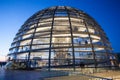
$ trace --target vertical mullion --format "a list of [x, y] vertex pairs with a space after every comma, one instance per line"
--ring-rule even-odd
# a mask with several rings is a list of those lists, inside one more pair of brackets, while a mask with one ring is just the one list
[[87, 30], [87, 34], [88, 33], [91, 45], [93, 54], [93, 58], [95, 62], [94, 61], [95, 65], [95, 69], [96, 68], [97, 62], [96, 61], [94, 48], [92, 40], [90, 33], [88, 29], [87, 23], [86, 22], [84, 18], [83, 21]]
[[[101, 32], [98, 28], [99, 34], [99, 36], [101, 37], [101, 41], [104, 45], [105, 43], [103, 37], [100, 32]], [[108, 54], [107, 50], [105, 46], [106, 57], [107, 55], [107, 62], [109, 60], [110, 62], [109, 56], [109, 52]], [[94, 25], [95, 25], [95, 24], [94, 23]]]
[[[28, 55], [28, 68], [30, 68], [31, 62], [30, 64], [30, 59], [32, 47], [33, 40], [36, 32], [36, 28], [38, 27], [39, 20], [42, 18], [39, 18], [37, 23], [34, 24], [38, 24], [34, 26], [34, 30], [33, 35], [31, 39], [30, 47]], [[45, 13], [47, 10], [44, 11], [44, 12]], [[45, 14], [40, 15], [43, 16]]]
[[30, 64], [30, 59], [32, 46], [33, 41], [36, 30], [36, 27], [39, 25], [34, 26], [34, 29], [35, 27], [33, 34], [30, 45], [30, 47], [28, 55], [28, 68], [30, 68], [31, 62]]
[[[101, 41], [104, 45], [104, 42], [102, 38], [103, 36], [102, 37], [101, 32], [99, 28], [97, 29], [96, 30], [95, 25], [97, 28], [97, 25], [95, 23], [97, 22], [94, 21], [94, 26], [93, 27], [96, 32], [98, 30], [100, 38], [101, 38]], [[106, 56], [108, 56], [108, 52], [107, 54], [106, 46], [105, 48]]]
[[51, 67], [51, 53], [52, 41], [52, 34], [54, 23], [54, 18], [55, 12], [57, 8], [57, 6], [54, 10], [54, 12], [52, 14], [52, 22], [50, 35], [50, 41], [49, 52], [48, 65], [48, 71], [50, 71]]
[[66, 6], [65, 8], [67, 12], [69, 21], [70, 29], [71, 36], [72, 48], [73, 60], [73, 68], [75, 72], [75, 59], [74, 46], [73, 38], [73, 34], [72, 30], [73, 32], [72, 27], [70, 16], [70, 14]]
[[[85, 19], [83, 19], [83, 23], [84, 23], [87, 30], [88, 36], [89, 36], [92, 49], [93, 54], [92, 52], [93, 56], [93, 58], [95, 62], [94, 61], [95, 64], [95, 68], [97, 64], [95, 57], [95, 53], [94, 48], [91, 37], [90, 33], [88, 29], [87, 24]], [[78, 12], [80, 18], [80, 14], [78, 10], [75, 11]]]

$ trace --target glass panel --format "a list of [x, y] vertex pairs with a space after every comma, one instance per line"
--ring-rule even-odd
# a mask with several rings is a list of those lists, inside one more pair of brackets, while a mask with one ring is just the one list
[[30, 29], [32, 30], [26, 31], [26, 34], [31, 33], [35, 32], [34, 31], [34, 29]]
[[28, 35], [23, 35], [22, 38], [23, 39], [29, 38], [33, 36], [33, 34], [26, 34]]
[[40, 27], [36, 29], [36, 32], [42, 31], [46, 31], [51, 29], [51, 27], [47, 26], [45, 27]]
[[24, 45], [26, 46], [20, 46], [18, 50], [18, 52], [27, 51], [30, 49], [30, 46]]
[[22, 53], [24, 54], [19, 54], [17, 55], [17, 59], [22, 59], [27, 60], [28, 58], [28, 53]]
[[18, 52], [22, 52], [23, 51], [23, 47], [19, 47]]
[[78, 22], [79, 23], [83, 22], [83, 19], [77, 18], [70, 18], [72, 22]]
[[45, 19], [40, 19], [39, 23], [40, 22], [51, 22], [52, 20], [52, 18], [47, 18]]
[[66, 37], [61, 37], [59, 38], [52, 38], [52, 43], [56, 43], [58, 46], [58, 44], [61, 45], [63, 44], [64, 46], [64, 44], [71, 43], [71, 38], [69, 37], [64, 38]]
[[43, 36], [44, 36], [48, 35], [46, 36], [50, 35], [50, 32], [38, 32], [40, 33], [35, 33], [35, 36], [40, 36], [38, 37]]
[[56, 66], [59, 65], [63, 65], [72, 64], [72, 52], [68, 50], [70, 49], [68, 48], [63, 48], [59, 49], [60, 48], [56, 49], [52, 49], [52, 52], [51, 55], [52, 53], [51, 58], [52, 58], [51, 61], [52, 63], [51, 64]]
[[99, 51], [106, 50], [102, 47], [98, 46], [99, 47], [95, 47], [94, 49], [95, 51]]
[[88, 37], [82, 38], [84, 37], [77, 37], [73, 39], [74, 45], [77, 46], [78, 45], [79, 46], [86, 45], [90, 44], [90, 39]]
[[32, 67], [43, 67], [48, 66], [48, 62], [49, 52], [48, 50], [41, 50], [38, 52], [31, 52], [31, 54], [30, 58], [32, 59], [31, 64]]
[[32, 49], [42, 49], [47, 48], [48, 50], [49, 46], [49, 43], [48, 45], [44, 44], [35, 44], [37, 45], [32, 45]]
[[78, 21], [73, 21], [71, 22], [72, 26], [77, 26], [82, 25], [82, 22]]
[[55, 17], [54, 20], [55, 21], [59, 20], [60, 21], [68, 21], [69, 20], [68, 17]]
[[37, 25], [39, 26], [46, 25], [51, 25], [52, 21], [48, 22], [41, 22]]
[[[53, 28], [53, 30], [58, 30], [59, 32], [65, 30], [70, 30], [69, 26], [61, 25], [55, 25]], [[63, 33], [64, 33], [64, 32], [63, 31]]]
[[80, 33], [81, 34], [75, 33], [73, 33], [74, 38], [75, 37], [79, 37], [77, 36], [82, 37], [88, 37], [88, 34], [84, 34]]
[[11, 51], [12, 53], [17, 52], [18, 48], [13, 48]]
[[57, 11], [55, 12], [55, 16], [63, 16], [61, 17], [66, 16], [67, 16], [67, 12], [62, 10], [63, 11]]
[[30, 29], [35, 27], [37, 25], [35, 24], [29, 26]]
[[40, 38], [36, 39], [33, 39], [33, 43], [31, 44], [45, 44], [43, 43], [47, 44], [48, 43], [49, 44], [50, 43], [50, 39], [48, 38]]
[[57, 26], [55, 25], [61, 26], [65, 26], [63, 25], [69, 26], [69, 22], [67, 21], [68, 22], [64, 21], [54, 21], [54, 25]]
[[24, 40], [26, 41], [22, 41], [21, 40], [20, 45], [29, 45], [31, 42], [31, 40]]
[[49, 53], [49, 51], [45, 50], [47, 51], [42, 50], [38, 52], [31, 52], [31, 59], [36, 59], [34, 58], [39, 57], [41, 59], [48, 59]]
[[22, 51], [26, 51], [30, 49], [30, 46], [23, 46], [22, 49]]
[[83, 64], [87, 63], [91, 63], [90, 62], [89, 60], [93, 59], [93, 57], [92, 52], [75, 52], [75, 60], [76, 58], [75, 62], [76, 64], [85, 63]]
[[79, 17], [79, 14], [75, 12], [69, 12], [71, 17]]
[[48, 18], [52, 17], [52, 14], [48, 15], [50, 14], [46, 14], [41, 17], [42, 18]]
[[91, 38], [99, 39], [100, 41], [100, 37], [96, 35], [91, 35], [90, 34]]
[[13, 43], [15, 44], [11, 44], [11, 48], [14, 47], [18, 46], [17, 45], [17, 43]]
[[95, 33], [95, 30], [91, 28], [88, 28], [89, 33]]

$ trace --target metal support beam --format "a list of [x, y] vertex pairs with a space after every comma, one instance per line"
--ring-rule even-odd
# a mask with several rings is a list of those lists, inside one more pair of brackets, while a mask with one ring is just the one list
[[49, 53], [48, 66], [48, 71], [52, 70], [51, 69], [51, 54], [52, 42], [52, 34], [54, 23], [54, 18], [55, 12], [57, 8], [57, 7], [53, 10], [52, 17], [52, 22], [50, 35], [50, 40]]
[[85, 19], [83, 19], [83, 21], [84, 23], [89, 36], [92, 49], [94, 62], [95, 67], [96, 69], [97, 64], [96, 57], [95, 59], [96, 55], [94, 49], [94, 47], [90, 33]]
[[[36, 32], [36, 28], [38, 27], [39, 21], [41, 18], [39, 18], [37, 22], [34, 23], [34, 31], [31, 39], [30, 48], [28, 54], [28, 59], [27, 64], [28, 62], [28, 68], [30, 68], [31, 63], [30, 59], [32, 47], [34, 37]], [[41, 17], [45, 14], [43, 14], [39, 17]], [[45, 13], [47, 10], [44, 11], [44, 12]], [[35, 26], [35, 24], [36, 24], [36, 25]]]
[[67, 12], [68, 16], [68, 17], [70, 28], [71, 38], [72, 48], [73, 60], [73, 68], [75, 72], [75, 57], [74, 46], [73, 37], [74, 39], [73, 35], [72, 24], [71, 23], [70, 14], [66, 6], [65, 8]]

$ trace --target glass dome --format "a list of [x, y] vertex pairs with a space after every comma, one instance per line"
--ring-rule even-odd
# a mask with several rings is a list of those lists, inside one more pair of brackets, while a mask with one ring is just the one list
[[78, 67], [82, 64], [92, 67], [91, 66], [97, 67], [96, 66], [100, 67], [101, 66], [106, 66], [110, 65], [109, 55], [112, 53], [112, 49], [109, 41], [105, 33], [98, 23], [91, 17], [89, 15], [82, 11], [77, 9], [65, 6], [54, 6], [56, 7], [52, 7], [39, 11], [30, 17], [21, 27], [15, 37], [11, 45], [11, 47], [8, 54], [10, 58], [17, 60], [15, 61], [25, 60], [32, 63], [30, 64], [31, 66], [35, 60], [37, 62], [37, 66], [42, 67], [54, 68], [63, 67], [67, 67], [75, 69], [76, 68], [80, 68]]

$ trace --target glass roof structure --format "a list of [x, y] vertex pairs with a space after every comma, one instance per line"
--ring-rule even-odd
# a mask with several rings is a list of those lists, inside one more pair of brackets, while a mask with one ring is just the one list
[[108, 38], [103, 30], [99, 24], [90, 16], [86, 13], [80, 10], [71, 7], [65, 6], [54, 6], [56, 7], [52, 7], [39, 11], [30, 17], [21, 27], [17, 33], [11, 45], [11, 47], [8, 54], [12, 59], [19, 60], [27, 60], [28, 62], [34, 60], [38, 61], [38, 66], [43, 67], [53, 68], [58, 67], [68, 67], [68, 66], [74, 69], [78, 67], [81, 63], [90, 66], [106, 66], [110, 65], [109, 55], [113, 52], [112, 51], [111, 45]]

